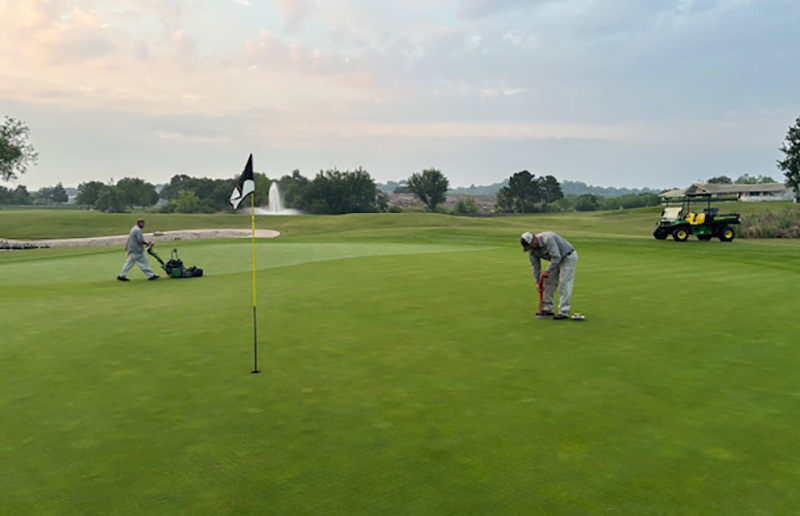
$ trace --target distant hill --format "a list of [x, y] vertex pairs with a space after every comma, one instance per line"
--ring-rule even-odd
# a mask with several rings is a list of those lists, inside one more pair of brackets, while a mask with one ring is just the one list
[[486, 186], [480, 186], [472, 185], [468, 187], [462, 187], [451, 189], [447, 193], [478, 196], [479, 195], [497, 195], [500, 189], [508, 185], [508, 180], [504, 180], [503, 182], [493, 184]]
[[[560, 182], [562, 190], [565, 196], [569, 195], [573, 195], [577, 196], [585, 194], [591, 194], [602, 197], [609, 198], [615, 198], [630, 194], [649, 193], [659, 193], [663, 190], [646, 188], [636, 189], [608, 187], [604, 187], [589, 185], [582, 182], [565, 180]], [[489, 185], [481, 186], [472, 185], [468, 187], [459, 187], [448, 190], [448, 194], [455, 194], [479, 196], [484, 196], [488, 195], [493, 196], [497, 195], [500, 189], [508, 185], [508, 179], [501, 182]], [[388, 181], [387, 183], [377, 184], [378, 189], [387, 193], [393, 193], [398, 186], [407, 186], [405, 181], [398, 182]]]
[[376, 186], [379, 191], [389, 194], [392, 194], [398, 186], [406, 186], [406, 181], [404, 180], [400, 182], [390, 181], [385, 182], [387, 183], [377, 183]]
[[570, 195], [577, 195], [590, 194], [607, 198], [613, 198], [620, 197], [631, 194], [648, 193], [659, 193], [663, 190], [646, 188], [638, 189], [607, 187], [588, 185], [582, 182], [565, 180], [561, 182], [561, 189], [565, 196]]

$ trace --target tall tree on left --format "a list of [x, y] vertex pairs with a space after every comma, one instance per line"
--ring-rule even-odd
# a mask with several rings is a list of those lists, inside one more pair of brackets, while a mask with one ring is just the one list
[[19, 120], [6, 116], [4, 121], [0, 128], [0, 180], [9, 181], [26, 172], [29, 164], [35, 164], [38, 159], [38, 155], [28, 140], [29, 136], [29, 129], [25, 123]]

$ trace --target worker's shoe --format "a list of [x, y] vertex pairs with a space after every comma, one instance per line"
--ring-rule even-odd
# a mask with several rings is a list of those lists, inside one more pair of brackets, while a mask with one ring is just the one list
[[122, 282], [130, 281], [127, 277], [123, 276], [117, 276], [116, 280], [117, 279], [119, 281], [124, 281]]
[[150, 277], [149, 276], [148, 280], [155, 280], [159, 279], [160, 276], [156, 275], [154, 275]]
[[569, 319], [569, 315], [559, 314], [558, 314], [553, 317], [553, 320], [564, 320]]

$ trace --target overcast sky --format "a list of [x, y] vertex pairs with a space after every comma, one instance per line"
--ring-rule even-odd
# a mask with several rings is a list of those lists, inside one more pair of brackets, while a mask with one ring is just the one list
[[310, 178], [321, 169], [365, 167], [377, 181], [399, 180], [428, 167], [442, 170], [454, 186], [495, 183], [522, 169], [602, 186], [655, 187], [680, 186], [716, 175], [766, 174], [782, 180], [774, 160], [788, 128], [800, 114], [800, 0], [0, 0], [0, 113], [26, 121], [41, 159], [19, 182], [35, 189], [61, 181], [69, 187], [84, 181], [139, 177], [161, 184], [177, 173], [218, 178], [237, 176], [252, 151], [256, 169], [276, 178], [297, 169]]

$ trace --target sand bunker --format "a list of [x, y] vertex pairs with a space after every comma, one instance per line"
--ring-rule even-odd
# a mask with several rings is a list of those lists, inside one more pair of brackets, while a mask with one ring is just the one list
[[[20, 249], [95, 246], [124, 246], [129, 235], [117, 235], [113, 236], [63, 239], [23, 240], [10, 240], [0, 239], [0, 249]], [[170, 242], [183, 240], [206, 239], [247, 238], [252, 237], [252, 230], [222, 229], [198, 229], [194, 230], [169, 231], [149, 233], [145, 233], [145, 240], [154, 241], [157, 245], [162, 242]], [[255, 230], [255, 238], [274, 238], [280, 235], [279, 231], [269, 230]]]

